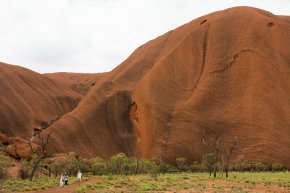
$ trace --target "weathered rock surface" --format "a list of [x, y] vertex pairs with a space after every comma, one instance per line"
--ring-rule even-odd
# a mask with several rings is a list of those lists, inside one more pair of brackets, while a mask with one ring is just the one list
[[107, 157], [119, 152], [146, 158], [156, 156], [172, 162], [178, 157], [186, 157], [190, 160], [200, 159], [203, 153], [207, 151], [201, 140], [202, 130], [206, 128], [214, 135], [221, 135], [223, 140], [229, 142], [237, 136], [240, 140], [238, 154], [245, 154], [245, 159], [269, 162], [279, 162], [290, 167], [290, 128], [290, 30], [289, 17], [277, 16], [265, 11], [248, 7], [238, 7], [214, 13], [198, 18], [141, 46], [127, 59], [111, 72], [102, 77], [87, 94], [73, 111], [67, 114], [49, 128], [54, 132], [52, 150], [56, 152], [65, 152], [73, 150], [78, 154], [89, 157], [99, 155]]
[[[11, 137], [9, 138], [8, 139], [8, 143], [9, 143], [5, 150], [7, 154], [17, 159], [21, 159], [22, 158], [26, 159], [30, 159], [32, 155], [32, 152], [36, 153], [38, 152], [40, 147], [34, 143], [31, 143], [31, 146], [30, 146], [28, 141], [23, 139], [19, 137]], [[32, 151], [31, 152], [31, 147], [32, 149]]]
[[8, 143], [8, 137], [4, 134], [0, 133], [0, 144], [5, 145], [9, 144]]
[[[286, 16], [277, 16], [265, 11], [248, 7], [238, 7], [214, 13], [198, 18], [141, 46], [127, 59], [111, 72], [103, 74], [93, 84], [90, 79], [85, 80], [74, 75], [68, 79], [61, 81], [64, 74], [50, 75], [42, 75], [17, 67], [0, 65], [0, 87], [1, 91], [0, 132], [16, 136], [29, 133], [31, 128], [46, 120], [65, 114], [47, 130], [53, 131], [50, 148], [53, 153], [74, 151], [84, 157], [92, 157], [97, 155], [108, 157], [120, 152], [144, 158], [156, 156], [173, 163], [176, 157], [186, 157], [190, 161], [200, 159], [208, 150], [202, 142], [202, 131], [205, 129], [213, 135], [220, 135], [224, 143], [229, 143], [236, 138], [240, 138], [236, 156], [243, 154], [245, 159], [271, 163], [278, 162], [290, 167], [290, 46], [290, 19]], [[82, 82], [86, 82], [92, 86], [75, 109], [83, 93]]]
[[[71, 80], [75, 75], [71, 73], [65, 73], [62, 75], [62, 79], [52, 78], [58, 76], [53, 74], [47, 75], [42, 75], [22, 67], [0, 63], [0, 88], [1, 92], [0, 97], [0, 132], [9, 136], [19, 136], [25, 139], [29, 138], [33, 132], [33, 129], [40, 127], [59, 117], [75, 108], [78, 103], [85, 93], [91, 86], [91, 81], [95, 81], [94, 74], [88, 74], [87, 78], [85, 74], [78, 75], [75, 80]], [[83, 86], [72, 88], [76, 81], [79, 82]], [[79, 81], [78, 77], [80, 77], [85, 81]]]
[[85, 95], [88, 90], [93, 86], [94, 86], [95, 82], [99, 80], [102, 76], [106, 74], [107, 73], [91, 73], [93, 74], [85, 73], [71, 73], [62, 72], [58, 73], [51, 73], [43, 74], [46, 76], [58, 82], [61, 82], [67, 85], [67, 88], [71, 88], [74, 91], [82, 95]]

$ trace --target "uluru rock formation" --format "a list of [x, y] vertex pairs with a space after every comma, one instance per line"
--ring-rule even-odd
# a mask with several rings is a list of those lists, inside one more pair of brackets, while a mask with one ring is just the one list
[[290, 51], [290, 29], [289, 16], [277, 16], [259, 9], [247, 7], [237, 7], [214, 13], [198, 18], [143, 45], [133, 52], [131, 56], [112, 71], [103, 75], [91, 88], [73, 111], [64, 115], [48, 129], [53, 132], [50, 150], [54, 152], [63, 152], [74, 151], [82, 156], [89, 157], [100, 155], [104, 157], [108, 157], [119, 152], [124, 152], [129, 155], [145, 158], [156, 156], [173, 163], [176, 157], [185, 157], [191, 160], [200, 160], [202, 155], [208, 151], [202, 141], [202, 131], [205, 129], [212, 134], [221, 136], [224, 141], [229, 142], [235, 138], [240, 139], [236, 156], [243, 154], [247, 160], [260, 161], [271, 163], [278, 162], [290, 168]]
[[[27, 139], [31, 136], [34, 128], [40, 127], [59, 117], [75, 108], [78, 103], [88, 88], [84, 87], [80, 87], [80, 90], [70, 88], [73, 83], [69, 84], [65, 79], [69, 79], [68, 76], [74, 76], [74, 74], [67, 73], [63, 75], [63, 81], [52, 78], [48, 78], [53, 75], [48, 76], [37, 73], [22, 67], [0, 63], [0, 88], [1, 92], [0, 99], [0, 133], [3, 133], [9, 136], [18, 136]], [[87, 78], [91, 80], [96, 80], [91, 73]], [[90, 82], [87, 82], [88, 86], [92, 86]], [[81, 75], [85, 78], [85, 74]]]
[[82, 95], [86, 94], [86, 93], [95, 83], [97, 81], [106, 73], [90, 73], [92, 74], [86, 73], [71, 73], [61, 72], [57, 73], [48, 73], [44, 75], [56, 81], [61, 82], [64, 84], [65, 84], [74, 91]]

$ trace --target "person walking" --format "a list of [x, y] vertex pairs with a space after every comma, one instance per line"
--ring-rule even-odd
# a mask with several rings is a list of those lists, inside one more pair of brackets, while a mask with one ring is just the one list
[[63, 187], [65, 182], [64, 181], [64, 177], [63, 173], [61, 173], [60, 180], [60, 187]]
[[64, 179], [65, 185], [68, 185], [68, 182], [69, 178], [68, 173], [65, 173], [64, 175]]
[[82, 178], [82, 174], [80, 170], [79, 170], [77, 174], [77, 177], [79, 185], [80, 185]]

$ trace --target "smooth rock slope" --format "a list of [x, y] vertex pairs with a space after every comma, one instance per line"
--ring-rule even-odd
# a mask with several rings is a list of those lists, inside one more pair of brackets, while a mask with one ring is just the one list
[[176, 157], [186, 157], [190, 160], [200, 160], [202, 155], [209, 151], [202, 142], [202, 131], [206, 129], [212, 136], [220, 136], [225, 145], [231, 143], [235, 138], [239, 138], [239, 144], [234, 159], [239, 155], [244, 155], [246, 160], [253, 160], [271, 163], [278, 162], [290, 167], [290, 33], [289, 16], [277, 16], [263, 10], [247, 7], [237, 7], [214, 13], [198, 18], [143, 45], [133, 52], [131, 56], [112, 71], [102, 76], [88, 92], [73, 111], [66, 114], [48, 129], [53, 131], [51, 151], [56, 152], [74, 151], [83, 156], [90, 157], [98, 155], [108, 157], [119, 152], [124, 152], [130, 155], [145, 158], [156, 156], [173, 163]]
[[[15, 136], [21, 137], [25, 139], [29, 139], [34, 131], [34, 129], [42, 126], [70, 111], [75, 108], [85, 92], [91, 87], [91, 83], [88, 83], [87, 87], [81, 87], [73, 89], [71, 88], [72, 82], [70, 84], [65, 81], [70, 76], [74, 76], [74, 74], [68, 73], [63, 75], [63, 80], [59, 80], [51, 78], [48, 76], [40, 74], [24, 68], [23, 67], [0, 63], [0, 88], [1, 92], [0, 97], [0, 133], [3, 133], [10, 137]], [[87, 77], [94, 81], [95, 79], [92, 74]]]

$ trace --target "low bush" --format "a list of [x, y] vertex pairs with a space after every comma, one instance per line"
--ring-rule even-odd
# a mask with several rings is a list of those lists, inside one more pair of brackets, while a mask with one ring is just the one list
[[0, 179], [4, 179], [7, 178], [7, 168], [13, 165], [13, 164], [12, 160], [1, 151], [0, 152]]

